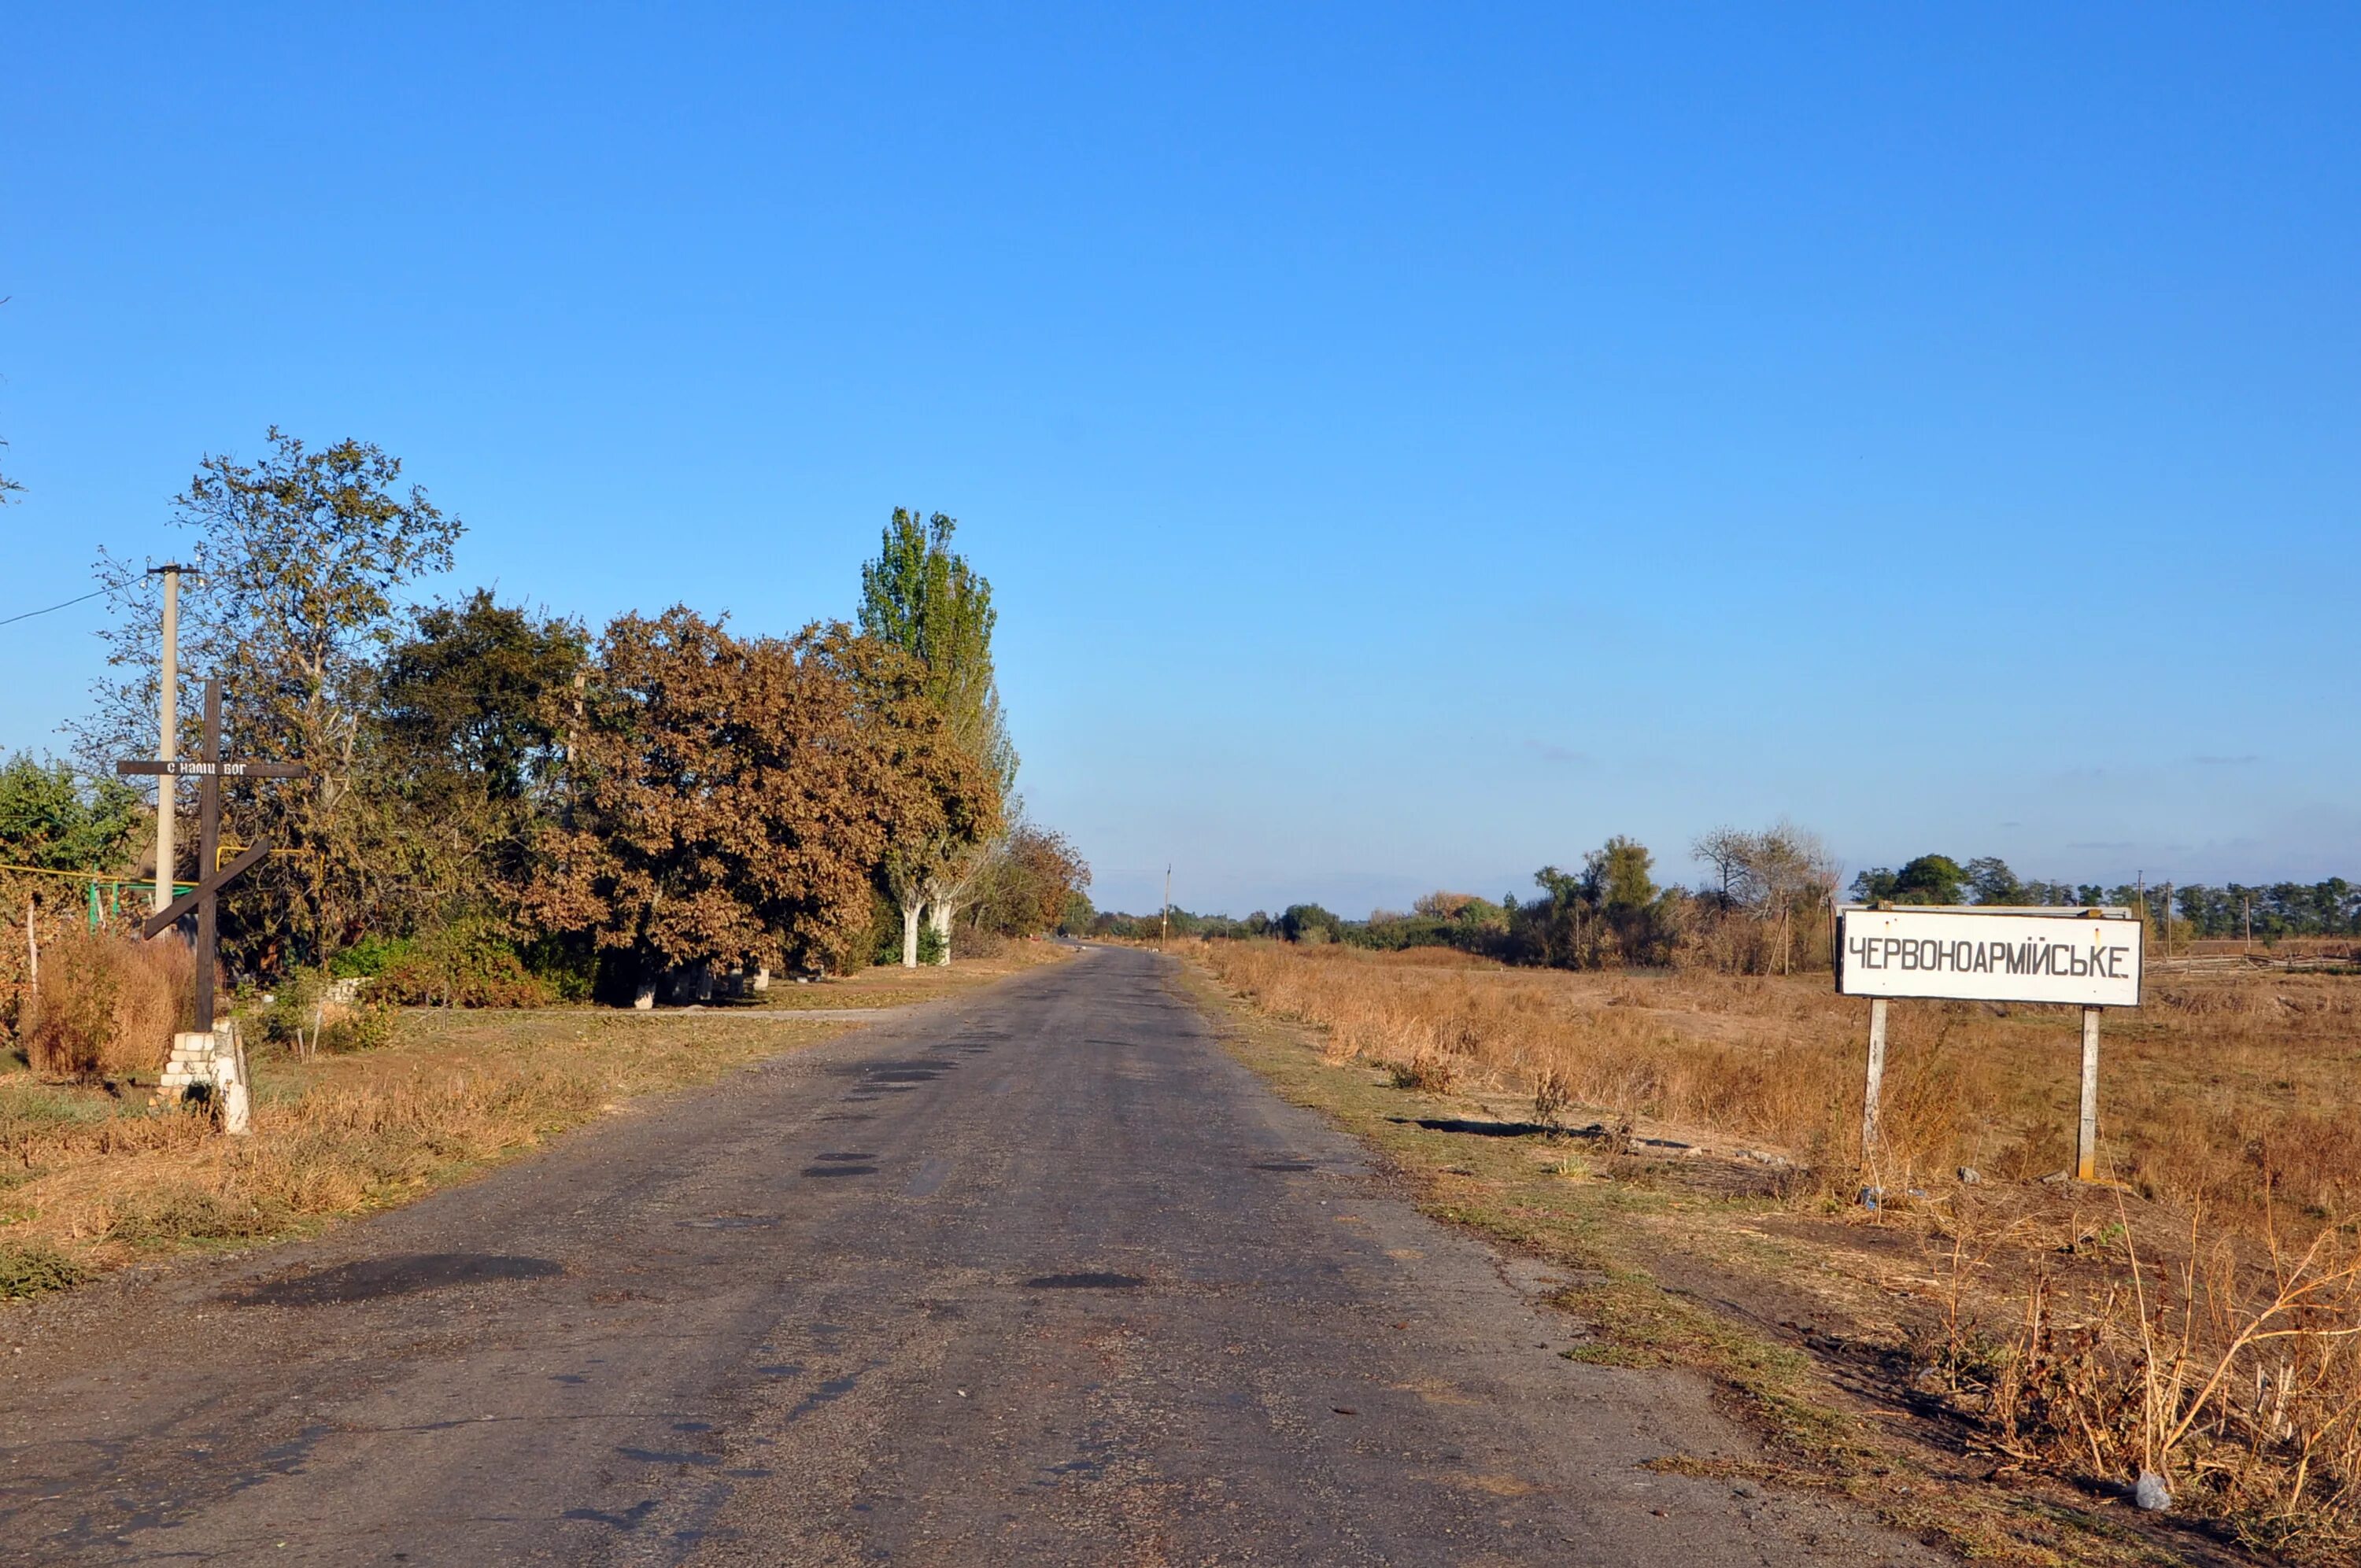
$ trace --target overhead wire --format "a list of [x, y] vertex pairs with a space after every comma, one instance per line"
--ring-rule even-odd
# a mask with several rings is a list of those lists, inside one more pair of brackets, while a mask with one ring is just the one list
[[15, 622], [49, 613], [100, 597], [109, 590], [102, 588], [43, 609], [24, 612], [0, 620], [0, 626], [9, 625]]

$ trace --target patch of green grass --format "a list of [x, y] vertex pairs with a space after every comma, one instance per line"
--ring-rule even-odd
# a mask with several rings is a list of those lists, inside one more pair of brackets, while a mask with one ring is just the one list
[[101, 1121], [115, 1113], [116, 1102], [103, 1090], [42, 1083], [27, 1075], [0, 1081], [0, 1130]]
[[258, 1240], [285, 1233], [292, 1217], [279, 1207], [181, 1186], [138, 1193], [120, 1202], [114, 1211], [107, 1237], [149, 1253], [183, 1246]]
[[46, 1243], [0, 1241], [0, 1299], [22, 1299], [49, 1291], [71, 1288], [90, 1277], [90, 1270]]

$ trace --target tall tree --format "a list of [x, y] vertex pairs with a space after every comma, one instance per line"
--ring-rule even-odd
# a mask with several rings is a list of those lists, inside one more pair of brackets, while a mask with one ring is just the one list
[[2015, 905], [2031, 902], [2026, 885], [1999, 857], [1983, 856], [1971, 859], [1963, 869], [1964, 881], [1976, 904], [1993, 905]]
[[[991, 641], [997, 621], [989, 582], [951, 545], [957, 521], [939, 511], [923, 519], [913, 510], [896, 508], [884, 532], [878, 556], [863, 565], [859, 624], [862, 633], [903, 650], [921, 662], [926, 696], [945, 718], [952, 740], [978, 762], [994, 791], [992, 827], [996, 828], [1018, 766], [997, 693]], [[940, 961], [949, 962], [953, 909], [988, 858], [993, 841], [990, 829], [964, 839], [954, 829], [938, 829], [930, 839], [896, 844], [885, 872], [886, 887], [904, 913], [906, 963], [916, 963], [916, 924], [921, 906], [930, 906], [932, 922], [941, 938]]]
[[1894, 897], [1898, 903], [1927, 905], [1957, 905], [1962, 901], [1967, 882], [1966, 873], [1949, 856], [1928, 854], [1914, 858], [1896, 872]]
[[1929, 853], [1911, 860], [1897, 872], [1881, 868], [1864, 870], [1856, 876], [1851, 891], [1862, 902], [1891, 902], [1907, 905], [1956, 905], [1961, 903], [1969, 883], [1968, 873], [1950, 857]]
[[467, 909], [512, 915], [529, 876], [533, 833], [551, 810], [577, 680], [583, 676], [588, 641], [579, 623], [500, 603], [480, 588], [465, 599], [415, 612], [410, 635], [392, 648], [382, 663], [373, 727], [383, 790], [399, 802], [407, 828], [400, 846], [417, 897], [448, 914]]
[[[225, 943], [247, 962], [289, 957], [313, 960], [357, 928], [374, 903], [371, 833], [392, 828], [374, 822], [359, 773], [376, 660], [401, 634], [396, 594], [419, 578], [448, 569], [464, 524], [431, 505], [422, 488], [400, 487], [401, 461], [373, 444], [349, 439], [315, 451], [273, 426], [262, 459], [248, 465], [222, 455], [205, 457], [170, 521], [192, 536], [181, 608], [182, 734], [198, 722], [192, 700], [207, 674], [223, 681], [231, 750], [247, 760], [301, 762], [312, 771], [306, 781], [225, 790], [228, 833], [249, 841], [267, 834], [282, 853], [242, 880], [224, 902]], [[80, 728], [80, 750], [92, 772], [152, 749], [158, 695], [158, 583], [140, 564], [102, 554], [95, 568], [117, 615], [104, 637], [119, 677], [99, 685], [95, 714]]]

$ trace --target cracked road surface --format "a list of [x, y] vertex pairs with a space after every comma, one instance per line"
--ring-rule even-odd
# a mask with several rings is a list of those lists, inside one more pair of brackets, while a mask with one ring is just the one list
[[1750, 1453], [1690, 1378], [1570, 1363], [1566, 1321], [1536, 1303], [1533, 1273], [1417, 1214], [1367, 1165], [1358, 1144], [1275, 1096], [1224, 1053], [1148, 953], [1102, 949], [840, 1037], [566, 1138], [549, 1154], [313, 1242], [153, 1272], [0, 1321], [24, 1350], [6, 1359], [3, 1561], [30, 1563], [1267, 1563], [1904, 1564], [1933, 1554], [1837, 1511], [1824, 1499], [1648, 1469], [1651, 1459]]

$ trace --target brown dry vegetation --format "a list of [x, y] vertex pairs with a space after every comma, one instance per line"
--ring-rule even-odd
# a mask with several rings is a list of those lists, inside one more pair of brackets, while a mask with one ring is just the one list
[[[1581, 1252], [1610, 1231], [1653, 1251], [1649, 1275], [1723, 1302], [1751, 1302], [1753, 1326], [1813, 1354], [1832, 1389], [1871, 1390], [1901, 1442], [1943, 1457], [1894, 1472], [1919, 1477], [1906, 1517], [1950, 1497], [1965, 1513], [1935, 1520], [1959, 1545], [2019, 1562], [2119, 1560], [2027, 1548], [2034, 1534], [1959, 1523], [1984, 1507], [1967, 1470], [2060, 1476], [2105, 1498], [2150, 1468], [2223, 1540], [2310, 1563], [2350, 1563], [2361, 1546], [2361, 1279], [2354, 1222], [2361, 1180], [2361, 983], [2341, 977], [2268, 973], [2152, 981], [2146, 1008], [2105, 1021], [2100, 1188], [2040, 1181], [2070, 1164], [2077, 1059], [2074, 1017], [2061, 1009], [1908, 1003], [1894, 1008], [1881, 1186], [1896, 1200], [1873, 1215], [1855, 1207], [1866, 1003], [1831, 995], [1826, 976], [1788, 980], [1637, 972], [1575, 974], [1260, 943], [1211, 943], [1191, 954], [1255, 1010], [1312, 1025], [1327, 1059], [1413, 1093], [1448, 1097], [1498, 1121], [1532, 1116], [1539, 1157], [1632, 1196], [1585, 1201]], [[1456, 1200], [1449, 1212], [1507, 1235], [1543, 1234], [1534, 1217], [1561, 1203], [1512, 1178], [1494, 1201]], [[1647, 1341], [1660, 1314], [1624, 1293], [1606, 1314]], [[1601, 1128], [1573, 1156], [1538, 1126], [1586, 1119]], [[1679, 1157], [1620, 1154], [1627, 1122]], [[1459, 1138], [1494, 1152], [1511, 1140]]]
[[33, 1071], [45, 1076], [85, 1081], [157, 1069], [170, 1052], [173, 1032], [186, 1027], [192, 1003], [195, 969], [189, 945], [174, 937], [149, 942], [112, 933], [73, 930], [53, 942], [43, 955], [38, 980], [20, 1024], [24, 1052]]
[[[1200, 945], [1202, 962], [1265, 1011], [1323, 1027], [1335, 1056], [1411, 1065], [1441, 1057], [1503, 1085], [1530, 1091], [1544, 1069], [1560, 1075], [1576, 1100], [1632, 1117], [1714, 1130], [1849, 1181], [1858, 1152], [1867, 1003], [1833, 995], [1828, 979], [1507, 970], [1453, 953], [1364, 954], [1352, 948], [1246, 942]], [[2223, 1223], [2259, 1236], [2265, 1224], [2361, 1212], [2361, 984], [2331, 975], [2224, 976], [2152, 984], [2142, 1011], [2111, 1014], [2104, 1025], [2101, 1168], [2146, 1197], [2203, 1203]], [[2078, 1065], [2076, 1020], [2064, 1009], [1911, 1002], [1893, 1009], [1879, 1184], [1897, 1191], [1948, 1180], [1963, 1165], [2004, 1179], [2033, 1179], [2070, 1166]]]

